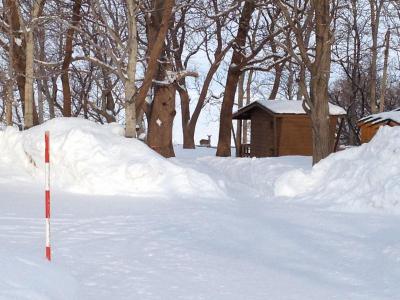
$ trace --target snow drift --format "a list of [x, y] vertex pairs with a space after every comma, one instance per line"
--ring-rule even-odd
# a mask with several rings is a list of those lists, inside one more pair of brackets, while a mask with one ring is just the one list
[[275, 196], [295, 197], [314, 202], [332, 202], [335, 206], [354, 210], [376, 208], [400, 212], [400, 128], [384, 126], [369, 143], [337, 153], [331, 155], [314, 166], [312, 170], [296, 169], [283, 174], [275, 183]]
[[52, 183], [64, 190], [74, 192], [101, 195], [113, 195], [117, 194], [130, 195], [161, 196], [171, 192], [180, 196], [197, 195], [220, 197], [225, 195], [224, 189], [214, 183], [210, 176], [192, 169], [183, 168], [157, 154], [140, 141], [123, 137], [123, 130], [118, 124], [100, 125], [86, 120], [75, 118], [57, 118], [23, 132], [19, 132], [14, 128], [8, 128], [0, 134], [0, 169], [13, 169], [17, 179], [36, 178], [41, 181], [44, 177], [44, 131], [49, 130], [51, 134], [51, 163]]

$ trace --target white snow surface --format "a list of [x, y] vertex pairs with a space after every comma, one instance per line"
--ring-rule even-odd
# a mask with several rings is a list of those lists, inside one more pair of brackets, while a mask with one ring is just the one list
[[[122, 130], [118, 125], [101, 126], [77, 119], [59, 119], [22, 133], [9, 129], [0, 134], [0, 299], [84, 299], [197, 300], [201, 299], [236, 300], [310, 300], [333, 299], [360, 300], [395, 300], [400, 292], [400, 241], [400, 216], [376, 207], [370, 210], [359, 209], [349, 197], [346, 205], [354, 212], [345, 212], [339, 207], [332, 209], [338, 202], [327, 191], [335, 191], [338, 198], [351, 190], [345, 181], [358, 179], [359, 187], [370, 179], [376, 190], [368, 189], [376, 197], [383, 192], [373, 180], [384, 183], [388, 195], [396, 183], [382, 180], [384, 176], [397, 176], [398, 160], [395, 156], [400, 131], [384, 129], [370, 144], [333, 155], [312, 169], [310, 157], [287, 157], [258, 159], [216, 158], [214, 148], [187, 150], [176, 147], [177, 158], [163, 159], [140, 142], [121, 138]], [[58, 187], [52, 190], [51, 226], [52, 262], [44, 260], [44, 211], [43, 140], [44, 130], [51, 130], [52, 184]], [[292, 180], [295, 173], [304, 174], [293, 184], [302, 185], [318, 177], [326, 192], [308, 183], [307, 190], [294, 197], [275, 196], [277, 185], [288, 192], [283, 179]], [[118, 168], [142, 171], [138, 179], [128, 171], [120, 172]], [[365, 174], [369, 167], [381, 179], [374, 179]], [[313, 175], [319, 167], [329, 180]], [[330, 188], [332, 179], [340, 180]], [[388, 148], [379, 146], [378, 140]]]
[[[306, 114], [306, 113], [302, 105], [303, 101], [299, 100], [257, 100], [257, 102], [273, 112], [279, 114]], [[345, 115], [346, 111], [342, 107], [329, 103], [329, 115]]]
[[374, 114], [370, 115], [359, 120], [359, 122], [366, 122], [374, 124], [379, 123], [383, 121], [389, 121], [391, 120], [395, 122], [400, 124], [400, 109], [396, 109], [396, 110]]
[[361, 146], [348, 149], [331, 155], [314, 166], [312, 170], [298, 168], [284, 174], [275, 182], [275, 192], [276, 196], [296, 197], [296, 200], [307, 200], [313, 202], [323, 202], [330, 203], [333, 207], [356, 211], [372, 209], [379, 211], [383, 210], [395, 213], [400, 213], [400, 127], [383, 126], [371, 141]]
[[4, 168], [19, 168], [29, 176], [37, 178], [40, 182], [44, 175], [44, 131], [50, 131], [51, 139], [50, 151], [52, 174], [51, 181], [57, 187], [71, 192], [101, 195], [156, 195], [161, 196], [171, 192], [181, 195], [210, 194], [224, 196], [224, 191], [208, 175], [192, 169], [184, 169], [163, 158], [136, 139], [127, 139], [123, 137], [123, 128], [116, 124], [103, 125], [77, 118], [72, 119], [58, 118], [24, 132], [19, 132], [14, 128], [10, 128], [0, 133], [0, 163], [4, 163]]

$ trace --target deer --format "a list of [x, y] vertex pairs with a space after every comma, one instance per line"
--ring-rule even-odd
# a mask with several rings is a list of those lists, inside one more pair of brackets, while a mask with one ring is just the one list
[[206, 135], [208, 136], [208, 140], [206, 139], [201, 139], [200, 142], [200, 146], [207, 147], [211, 147], [211, 135]]

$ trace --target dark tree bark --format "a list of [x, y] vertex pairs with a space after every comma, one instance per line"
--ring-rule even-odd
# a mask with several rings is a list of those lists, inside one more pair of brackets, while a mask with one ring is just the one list
[[[282, 10], [286, 20], [295, 35], [300, 56], [291, 49], [288, 49], [296, 59], [300, 66], [299, 86], [304, 99], [303, 106], [305, 110], [309, 115], [311, 119], [313, 138], [313, 165], [328, 156], [332, 152], [333, 146], [330, 137], [328, 94], [328, 86], [330, 75], [332, 37], [330, 27], [331, 23], [330, 4], [330, 0], [312, 0], [305, 21], [306, 28], [315, 31], [315, 56], [308, 53], [308, 46], [307, 34], [304, 35], [304, 29], [298, 20], [294, 19], [288, 10], [288, 6], [284, 5], [281, 0], [277, 2]], [[308, 70], [311, 78], [308, 90], [307, 88], [306, 70]], [[292, 9], [298, 14], [299, 19], [303, 17], [302, 12], [295, 7]]]
[[[148, 127], [147, 144], [154, 150], [165, 157], [171, 157], [175, 156], [172, 141], [173, 120], [176, 114], [175, 107], [175, 92], [176, 94], [175, 82], [167, 82], [167, 73], [172, 71], [171, 58], [167, 54], [165, 47], [164, 39], [159, 39], [159, 34], [164, 26], [168, 27], [169, 19], [167, 20], [163, 14], [163, 9], [165, 15], [166, 3], [162, 0], [154, 0], [154, 9], [148, 22], [147, 29], [149, 49], [161, 48], [160, 55], [157, 60], [157, 68], [153, 74], [156, 74], [156, 81], [154, 84], [154, 96], [151, 108], [147, 113], [148, 119]], [[174, 3], [170, 2], [171, 10]], [[147, 69], [146, 75], [151, 70]]]
[[316, 43], [315, 60], [312, 65], [311, 70], [310, 96], [312, 105], [310, 114], [312, 122], [313, 134], [313, 162], [314, 164], [326, 157], [332, 152], [333, 146], [330, 137], [329, 117], [328, 94], [328, 86], [330, 74], [331, 56], [331, 36], [330, 25], [331, 21], [330, 12], [330, 0], [314, 0], [315, 14], [315, 25]]
[[227, 76], [224, 95], [220, 115], [220, 121], [218, 145], [216, 155], [225, 157], [231, 155], [231, 138], [232, 116], [232, 110], [239, 79], [241, 74], [240, 65], [244, 58], [244, 48], [246, 44], [246, 39], [250, 26], [249, 26], [252, 15], [255, 9], [254, 1], [245, 1], [240, 18], [238, 30], [233, 49], [233, 53]]
[[66, 38], [65, 47], [65, 51], [64, 49], [65, 54], [62, 66], [61, 80], [63, 89], [63, 103], [64, 101], [63, 109], [63, 113], [64, 117], [72, 117], [72, 106], [71, 91], [69, 79], [69, 67], [72, 61], [73, 45], [73, 39], [75, 30], [74, 28], [79, 24], [81, 17], [80, 13], [82, 2], [81, 0], [75, 0], [72, 11], [72, 19], [71, 24], [72, 26], [68, 28]]

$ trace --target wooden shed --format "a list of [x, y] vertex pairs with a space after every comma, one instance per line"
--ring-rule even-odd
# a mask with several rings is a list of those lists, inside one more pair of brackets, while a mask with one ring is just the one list
[[[312, 131], [310, 118], [303, 109], [302, 101], [294, 100], [262, 100], [253, 102], [233, 114], [233, 119], [240, 120], [250, 120], [250, 143], [241, 145], [240, 146], [239, 156], [263, 157], [293, 155], [312, 155]], [[338, 120], [341, 116], [345, 115], [345, 111], [340, 107], [329, 103], [330, 121], [330, 136], [333, 152], [336, 145], [335, 141], [336, 131]], [[238, 140], [242, 142], [242, 136], [237, 136]]]
[[400, 107], [392, 111], [379, 113], [370, 115], [359, 120], [357, 124], [360, 130], [361, 143], [366, 143], [370, 141], [376, 133], [380, 127], [385, 125], [393, 127], [394, 126], [400, 126]]

